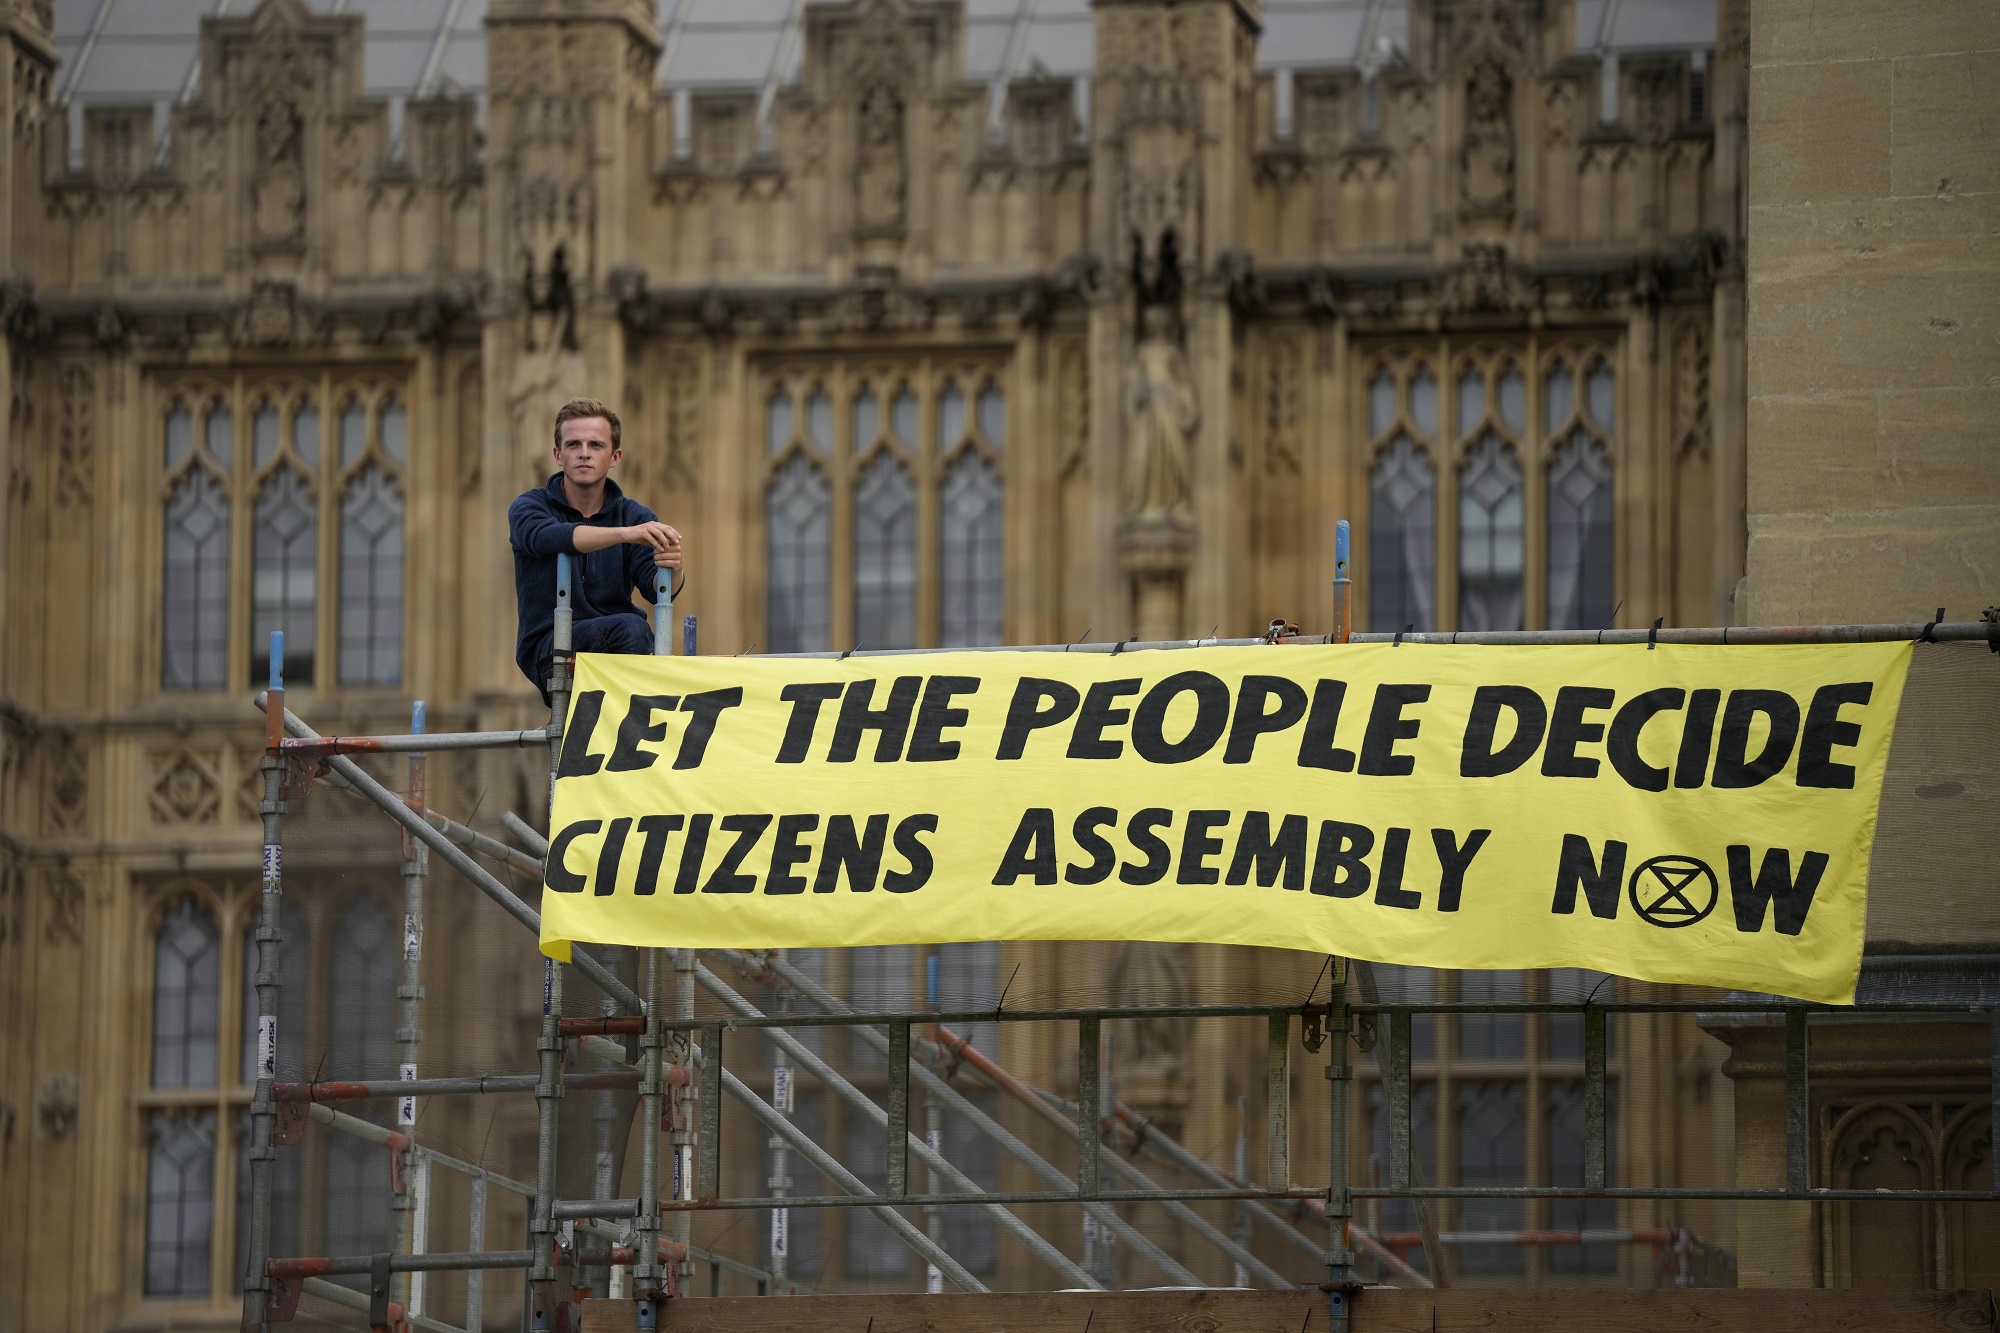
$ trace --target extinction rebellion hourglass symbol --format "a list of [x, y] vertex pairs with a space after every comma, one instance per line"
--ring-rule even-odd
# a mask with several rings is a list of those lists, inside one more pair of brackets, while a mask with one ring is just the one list
[[1664, 928], [1679, 928], [1699, 922], [1712, 912], [1718, 900], [1719, 888], [1715, 874], [1707, 864], [1696, 858], [1677, 855], [1653, 857], [1639, 866], [1629, 880], [1628, 891], [1634, 909], [1647, 923]]

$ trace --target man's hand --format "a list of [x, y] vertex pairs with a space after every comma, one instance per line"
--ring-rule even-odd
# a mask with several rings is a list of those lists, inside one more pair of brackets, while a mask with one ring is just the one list
[[677, 530], [666, 524], [654, 521], [624, 529], [624, 540], [630, 544], [650, 546], [653, 551], [656, 567], [679, 570], [683, 565], [683, 538]]

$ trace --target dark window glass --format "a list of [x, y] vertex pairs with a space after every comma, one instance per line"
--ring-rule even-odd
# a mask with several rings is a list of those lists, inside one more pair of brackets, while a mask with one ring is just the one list
[[[211, 690], [226, 685], [226, 645], [229, 593], [229, 506], [223, 482], [197, 463], [174, 484], [166, 506], [163, 581], [162, 685], [171, 690]], [[169, 430], [169, 452], [174, 448]]]
[[1548, 596], [1550, 629], [1595, 629], [1608, 627], [1615, 608], [1613, 578], [1615, 561], [1612, 467], [1607, 451], [1580, 426], [1555, 450], [1548, 476]]
[[[1458, 1057], [1463, 1060], [1521, 1059], [1524, 1054], [1524, 1015], [1514, 1014], [1461, 1014], [1457, 1016], [1458, 1034]], [[1524, 1001], [1526, 995], [1524, 974], [1518, 971], [1466, 971], [1458, 974], [1458, 999], [1466, 1003], [1494, 1002], [1507, 1003]]]
[[[1585, 1089], [1582, 1081], [1548, 1082], [1544, 1086], [1549, 1184], [1556, 1187], [1584, 1185], [1586, 1139]], [[1610, 1230], [1618, 1225], [1618, 1206], [1614, 1199], [1555, 1199], [1549, 1201], [1549, 1226], [1559, 1230]], [[1560, 1274], [1609, 1274], [1617, 1271], [1620, 1246], [1612, 1243], [1551, 1246], [1546, 1254], [1550, 1272]], [[1616, 1184], [1616, 1083], [1607, 1081], [1605, 1092], [1606, 1186]]]
[[[395, 989], [400, 979], [400, 929], [392, 912], [372, 896], [358, 894], [347, 901], [334, 920], [329, 959], [327, 1078], [360, 1080], [397, 1078]], [[327, 1133], [321, 1137], [326, 1149], [322, 1244], [328, 1254], [371, 1254], [389, 1248], [389, 1181], [384, 1149], [347, 1134]], [[356, 1112], [385, 1124], [393, 1102], [364, 1102]], [[344, 1280], [347, 1285], [365, 1287], [365, 1278]]]
[[[1418, 1171], [1427, 1186], [1441, 1183], [1437, 1173], [1437, 1083], [1427, 1080], [1413, 1080], [1411, 1091], [1411, 1145], [1414, 1185]], [[1428, 1274], [1431, 1270], [1420, 1240], [1420, 1223], [1416, 1203], [1405, 1198], [1380, 1201], [1381, 1239], [1418, 1271]], [[1370, 1155], [1367, 1178], [1386, 1183], [1390, 1178], [1391, 1143], [1386, 1090], [1379, 1082], [1368, 1084], [1368, 1104]], [[1434, 1216], [1439, 1205], [1432, 1203]]]
[[1523, 628], [1523, 577], [1525, 549], [1522, 472], [1513, 448], [1491, 430], [1468, 453], [1459, 475], [1459, 628], [1470, 631], [1505, 631]]
[[404, 500], [398, 484], [379, 464], [371, 462], [352, 478], [343, 497], [340, 518], [339, 677], [343, 685], [394, 686], [401, 682], [403, 626]]
[[[1459, 1155], [1459, 1184], [1470, 1187], [1522, 1186], [1526, 1184], [1525, 1083], [1517, 1079], [1460, 1083], [1455, 1086], [1456, 1120]], [[1525, 1202], [1517, 1199], [1466, 1199], [1459, 1203], [1459, 1230], [1474, 1232], [1514, 1232], [1525, 1226]], [[1455, 1248], [1460, 1272], [1471, 1275], [1517, 1275], [1525, 1272], [1525, 1250], [1514, 1244], [1461, 1244]]]
[[968, 448], [947, 470], [942, 490], [940, 582], [940, 647], [990, 646], [1004, 642], [1003, 573], [1003, 485], [996, 470], [983, 456]]
[[1370, 627], [1376, 632], [1393, 632], [1411, 625], [1420, 632], [1435, 628], [1435, 475], [1428, 454], [1406, 435], [1400, 435], [1378, 455], [1370, 479]]
[[[946, 1158], [985, 1190], [999, 1189], [999, 1147], [995, 1140], [978, 1128], [969, 1118], [950, 1108], [942, 1108], [942, 1130], [934, 1144]], [[992, 1273], [997, 1261], [997, 1226], [991, 1214], [978, 1206], [952, 1206], [944, 1209], [944, 1249], [974, 1274]], [[989, 1090], [970, 1092], [967, 1097], [987, 1115], [997, 1115], [998, 1094]], [[940, 1177], [935, 1184], [939, 1192], [954, 1192], [956, 1187]]]
[[908, 467], [885, 449], [863, 466], [855, 493], [854, 582], [856, 643], [872, 648], [915, 648], [917, 628], [916, 492]]
[[252, 680], [262, 684], [269, 672], [269, 634], [276, 629], [285, 632], [284, 670], [288, 684], [310, 684], [314, 678], [317, 553], [317, 504], [308, 479], [287, 465], [273, 472], [260, 487], [254, 509], [251, 639]]
[[178, 902], [163, 919], [156, 933], [153, 998], [152, 1086], [159, 1088], [213, 1087], [218, 1070], [218, 1013], [220, 982], [220, 940], [213, 916], [191, 896]]
[[197, 1297], [209, 1294], [215, 1138], [215, 1112], [186, 1113], [160, 1110], [149, 1113], [147, 1129], [149, 1135], [144, 1274], [144, 1294], [154, 1297]]
[[825, 651], [830, 638], [830, 499], [826, 479], [807, 457], [802, 455], [792, 458], [776, 471], [767, 493], [767, 648], [772, 652]]

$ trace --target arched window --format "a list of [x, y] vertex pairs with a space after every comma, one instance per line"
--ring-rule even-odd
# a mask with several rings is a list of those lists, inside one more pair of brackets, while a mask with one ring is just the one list
[[940, 566], [940, 647], [990, 646], [1004, 642], [1003, 569], [1003, 488], [997, 469], [977, 450], [968, 448], [947, 469], [941, 493], [942, 509]]
[[[329, 1013], [326, 1064], [330, 1076], [346, 1079], [394, 1079], [398, 1073], [395, 1041], [396, 989], [399, 979], [400, 937], [390, 910], [367, 894], [356, 894], [341, 909], [334, 920], [329, 955]], [[326, 1167], [322, 1209], [324, 1246], [329, 1254], [371, 1254], [388, 1248], [389, 1181], [384, 1149], [349, 1135], [326, 1135]], [[390, 1103], [368, 1103], [366, 1114], [375, 1119], [387, 1115]]]
[[154, 1110], [148, 1118], [147, 1204], [144, 1271], [144, 1294], [155, 1297], [197, 1297], [209, 1294], [214, 1177], [215, 1112]]
[[1521, 469], [1514, 449], [1490, 429], [1466, 456], [1459, 473], [1459, 628], [1470, 631], [1515, 630], [1523, 627], [1523, 576], [1525, 565], [1525, 534]]
[[214, 1087], [218, 1070], [218, 1010], [220, 994], [220, 940], [213, 916], [191, 895], [178, 902], [161, 921], [155, 936], [153, 994], [152, 1087], [159, 1088]]
[[917, 646], [916, 492], [908, 466], [885, 449], [862, 467], [855, 495], [854, 558], [855, 642], [873, 648], [909, 648]]
[[[1459, 1162], [1459, 1183], [1473, 1187], [1521, 1186], [1527, 1183], [1525, 1083], [1511, 1080], [1470, 1081], [1457, 1084], [1454, 1090]], [[1524, 1226], [1525, 1203], [1518, 1199], [1466, 1199], [1460, 1205], [1461, 1226], [1473, 1231], [1514, 1231]], [[1457, 1255], [1460, 1271], [1469, 1274], [1519, 1274], [1525, 1270], [1525, 1252], [1520, 1246], [1466, 1246]]]
[[260, 681], [269, 673], [269, 634], [276, 629], [285, 632], [285, 671], [288, 683], [310, 684], [314, 678], [318, 513], [310, 475], [291, 456], [278, 461], [278, 413], [267, 400], [253, 420], [253, 450], [260, 472], [269, 467], [258, 488], [253, 513], [251, 652], [251, 678]]
[[174, 690], [218, 690], [227, 684], [230, 511], [227, 484], [229, 433], [227, 409], [216, 403], [209, 408], [205, 448], [196, 449], [193, 414], [184, 401], [175, 400], [165, 422], [166, 487], [162, 603], [162, 686]]
[[830, 640], [830, 493], [823, 473], [803, 454], [797, 454], [775, 471], [767, 492], [767, 650], [773, 652], [825, 651]]
[[1371, 629], [1388, 633], [1410, 626], [1421, 632], [1435, 627], [1435, 546], [1436, 478], [1428, 453], [1406, 434], [1400, 434], [1378, 454], [1370, 478], [1369, 580]]
[[358, 404], [351, 399], [342, 419], [344, 481], [339, 516], [338, 678], [342, 685], [385, 687], [401, 684], [404, 612], [405, 501], [400, 476], [406, 453], [407, 420], [404, 408], [392, 393], [384, 402], [378, 422], [379, 453], [355, 467], [365, 450], [365, 418]]
[[1548, 474], [1548, 626], [1559, 629], [1595, 629], [1609, 626], [1615, 606], [1615, 554], [1613, 468], [1609, 451], [1615, 387], [1608, 367], [1600, 358], [1585, 379], [1584, 410], [1577, 410], [1569, 365], [1559, 362], [1549, 377], [1548, 416], [1553, 449]]

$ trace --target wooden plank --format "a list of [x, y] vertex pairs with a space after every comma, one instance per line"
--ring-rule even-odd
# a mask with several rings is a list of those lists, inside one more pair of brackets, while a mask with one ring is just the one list
[[[1844, 1329], [1877, 1333], [1952, 1333], [1995, 1329], [1993, 1294], [1985, 1289], [1938, 1291], [1735, 1289], [1691, 1290], [1576, 1289], [1411, 1291], [1370, 1289], [1357, 1293], [1352, 1304], [1352, 1333], [1463, 1333], [1473, 1330], [1532, 1329], [1545, 1333], [1822, 1333]], [[936, 1296], [891, 1294], [676, 1300], [664, 1305], [659, 1333], [995, 1333], [1083, 1333], [1160, 1333], [1326, 1333], [1326, 1301], [1318, 1292], [1174, 1291], [1103, 1293], [1042, 1292]], [[636, 1321], [631, 1302], [592, 1301], [584, 1305], [583, 1333], [635, 1333]]]

